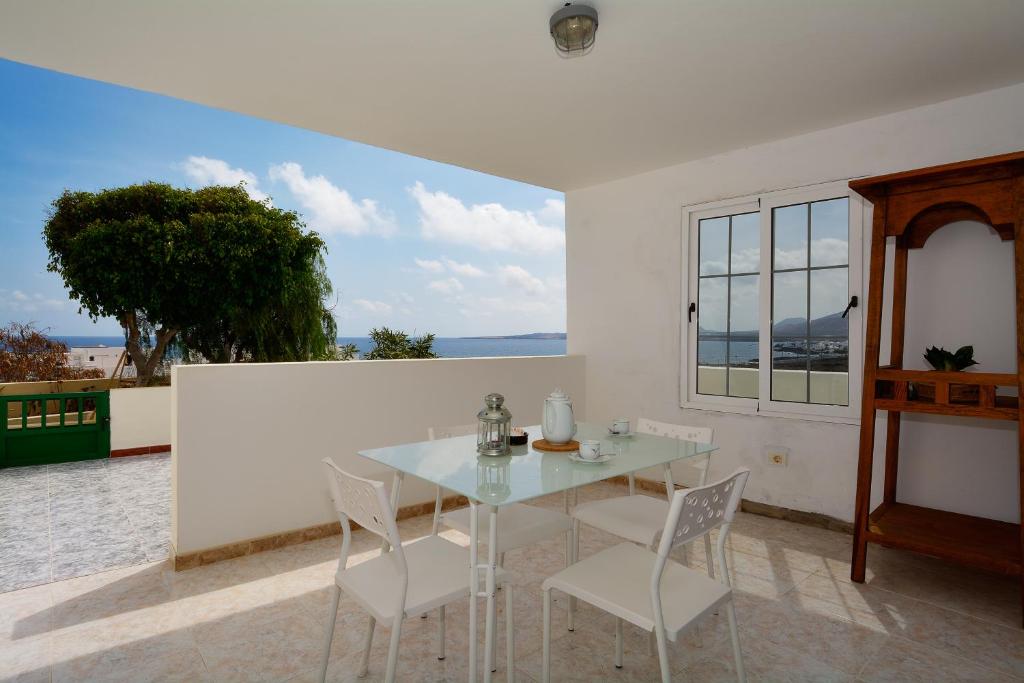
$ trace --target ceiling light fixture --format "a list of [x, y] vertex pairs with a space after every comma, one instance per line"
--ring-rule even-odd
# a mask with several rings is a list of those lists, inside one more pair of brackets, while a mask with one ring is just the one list
[[575, 5], [567, 2], [565, 6], [556, 11], [551, 17], [549, 22], [550, 34], [559, 53], [567, 57], [580, 56], [587, 53], [592, 47], [594, 43], [598, 26], [598, 15], [595, 9], [586, 5]]

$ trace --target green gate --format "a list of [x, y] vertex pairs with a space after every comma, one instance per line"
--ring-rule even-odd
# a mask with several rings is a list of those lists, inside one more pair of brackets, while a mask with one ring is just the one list
[[0, 397], [0, 412], [5, 418], [0, 425], [0, 468], [29, 465], [46, 464], [106, 458], [110, 455], [110, 414], [109, 391], [90, 391], [85, 392], [40, 394]]

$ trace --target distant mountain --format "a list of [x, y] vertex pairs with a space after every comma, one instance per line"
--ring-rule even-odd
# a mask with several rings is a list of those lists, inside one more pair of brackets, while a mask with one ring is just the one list
[[564, 332], [546, 333], [533, 333], [517, 335], [497, 336], [479, 336], [461, 337], [461, 339], [526, 339], [549, 340], [566, 340], [568, 335]]
[[[810, 336], [829, 337], [844, 337], [848, 335], [848, 321], [842, 318], [842, 313], [836, 313], [811, 320], [810, 325]], [[788, 318], [776, 323], [773, 329], [773, 336], [807, 336], [807, 321], [803, 318]]]
[[[835, 313], [810, 321], [810, 336], [821, 337], [846, 337], [848, 333], [848, 321], [842, 318], [842, 313]], [[807, 336], [807, 321], [803, 318], [787, 318], [776, 323], [773, 328], [773, 336], [780, 337], [796, 337]], [[731, 335], [732, 340], [745, 338], [756, 339], [758, 335], [757, 331], [747, 330], [745, 331], [733, 331]], [[699, 326], [698, 335], [702, 337], [713, 337], [720, 336], [724, 339], [726, 335], [723, 331], [709, 330]]]

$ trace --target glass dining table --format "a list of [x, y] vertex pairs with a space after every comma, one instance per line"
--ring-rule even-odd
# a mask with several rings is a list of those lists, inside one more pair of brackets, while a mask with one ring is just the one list
[[[578, 487], [681, 460], [710, 455], [717, 446], [636, 432], [624, 437], [611, 435], [606, 427], [579, 422], [576, 440], [601, 440], [601, 453], [612, 455], [605, 463], [576, 462], [566, 452], [547, 452], [534, 449], [531, 442], [541, 436], [541, 426], [526, 427], [531, 443], [512, 447], [512, 455], [494, 457], [476, 454], [476, 435], [462, 436], [359, 451], [360, 456], [392, 468], [395, 472], [391, 495], [392, 510], [397, 510], [403, 476], [407, 474], [420, 478], [467, 498], [474, 513], [470, 515], [470, 598], [486, 598], [484, 663], [492, 662], [495, 634], [495, 569], [497, 565], [497, 516], [502, 506], [527, 501], [554, 493], [567, 492]], [[477, 609], [469, 609], [469, 681], [477, 680]], [[478, 516], [481, 512], [490, 515], [487, 562], [479, 563]], [[491, 681], [491, 666], [484, 665], [484, 683]], [[484, 573], [484, 591], [479, 590], [481, 569]]]

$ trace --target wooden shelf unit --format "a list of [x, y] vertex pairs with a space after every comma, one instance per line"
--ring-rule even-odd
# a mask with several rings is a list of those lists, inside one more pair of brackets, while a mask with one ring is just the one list
[[[914, 551], [989, 571], [1021, 577], [1024, 606], [1024, 539], [1020, 525], [896, 502], [902, 413], [912, 413], [1016, 421], [1022, 514], [1024, 519], [1024, 407], [1019, 397], [1024, 397], [1024, 152], [1020, 152], [852, 181], [850, 187], [874, 205], [872, 234], [859, 454], [851, 579], [863, 583], [869, 542]], [[965, 220], [982, 222], [993, 227], [1002, 240], [1014, 240], [1015, 300], [1017, 363], [1016, 373], [945, 372], [902, 369], [905, 335], [908, 250], [923, 247], [930, 235], [947, 224]], [[890, 365], [880, 366], [880, 358], [886, 238], [894, 238], [891, 344]], [[883, 496], [882, 504], [870, 510], [874, 455], [875, 417], [877, 410], [887, 410]]]

